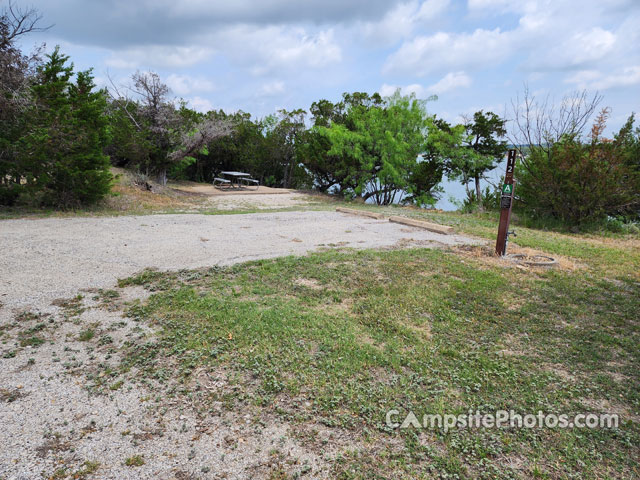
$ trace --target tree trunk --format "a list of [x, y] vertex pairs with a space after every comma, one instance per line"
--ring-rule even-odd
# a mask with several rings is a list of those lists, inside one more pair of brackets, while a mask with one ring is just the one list
[[167, 169], [163, 169], [158, 172], [156, 179], [157, 183], [161, 185], [165, 186], [167, 182]]
[[478, 211], [483, 211], [482, 198], [482, 194], [480, 184], [480, 176], [476, 175], [478, 176], [475, 176], [475, 184], [478, 207]]
[[283, 171], [283, 179], [282, 184], [283, 188], [288, 188], [289, 186], [289, 168], [288, 157], [285, 157], [285, 159]]

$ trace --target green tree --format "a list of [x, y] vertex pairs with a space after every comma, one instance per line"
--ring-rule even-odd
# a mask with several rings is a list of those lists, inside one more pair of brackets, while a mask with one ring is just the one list
[[442, 179], [446, 163], [460, 153], [460, 146], [464, 137], [464, 129], [462, 125], [452, 126], [445, 121], [434, 117], [427, 118], [427, 134], [420, 157], [410, 175], [407, 200], [421, 206], [433, 206], [439, 197], [442, 190], [438, 186]]
[[[618, 133], [615, 134], [613, 144], [618, 147], [618, 154], [623, 162], [631, 171], [640, 173], [640, 127], [634, 127], [635, 121], [635, 114], [631, 114]], [[640, 195], [640, 183], [636, 187], [636, 192]], [[640, 181], [640, 174], [636, 179]], [[640, 217], [640, 212], [637, 212], [637, 216]]]
[[104, 151], [110, 158], [113, 165], [132, 168], [145, 172], [147, 171], [149, 160], [153, 146], [144, 129], [136, 127], [136, 122], [139, 126], [143, 119], [136, 118], [134, 123], [129, 115], [135, 115], [137, 104], [130, 100], [126, 106], [124, 100], [115, 101], [111, 99], [108, 103], [108, 122], [111, 141]]
[[321, 100], [312, 104], [310, 111], [312, 115], [314, 126], [306, 132], [306, 137], [301, 150], [302, 160], [306, 168], [313, 177], [313, 186], [321, 191], [330, 191], [347, 196], [355, 196], [363, 178], [368, 176], [372, 172], [365, 172], [356, 151], [341, 149], [338, 153], [335, 149], [327, 129], [332, 127], [337, 130], [342, 128], [347, 132], [352, 132], [356, 130], [359, 119], [368, 110], [383, 106], [384, 100], [376, 93], [372, 95], [362, 92], [344, 93], [340, 102], [334, 103], [327, 100]]
[[207, 145], [206, 151], [202, 151], [194, 154], [196, 162], [188, 168], [189, 178], [193, 180], [210, 182], [223, 170], [240, 170], [250, 172], [254, 178], [258, 178], [263, 184], [265, 176], [269, 175], [270, 168], [268, 164], [262, 123], [258, 121], [253, 121], [250, 114], [241, 111], [233, 114], [226, 114], [223, 110], [209, 112], [207, 115], [225, 123], [232, 124], [234, 128], [231, 134], [213, 139]]
[[267, 117], [263, 123], [267, 153], [271, 161], [271, 176], [266, 179], [266, 183], [287, 188], [309, 188], [311, 183], [302, 165], [300, 151], [305, 139], [304, 133], [306, 129], [305, 122], [306, 111], [299, 109], [288, 111], [283, 109], [278, 111], [278, 115]]
[[[319, 132], [317, 128], [312, 128], [304, 132], [304, 138], [299, 149], [302, 162], [313, 178], [314, 187], [321, 192], [333, 191], [340, 194], [345, 190], [354, 190], [357, 185], [350, 181], [349, 171], [353, 169], [353, 165], [349, 165], [349, 161], [358, 165], [353, 156], [330, 154], [332, 144], [329, 138]], [[323, 99], [312, 103], [310, 110], [314, 127], [328, 128], [333, 123], [341, 123], [344, 119], [344, 102], [333, 103], [328, 100]]]
[[[424, 197], [426, 166], [418, 167], [418, 155], [423, 151], [429, 118], [426, 112], [425, 101], [416, 99], [415, 95], [402, 96], [399, 91], [383, 100], [377, 93], [371, 96], [359, 92], [343, 95], [343, 103], [324, 124], [315, 125], [312, 132], [325, 138], [331, 148], [325, 153], [340, 160], [331, 163], [326, 162], [324, 167], [334, 166], [336, 172], [333, 176], [341, 182], [340, 190], [350, 192], [366, 200], [372, 199], [379, 204], [390, 204], [408, 191], [411, 198]], [[416, 184], [409, 182], [412, 177]], [[418, 183], [422, 190], [418, 192]]]
[[389, 204], [394, 202], [400, 192], [408, 192], [416, 198], [420, 197], [425, 200], [425, 187], [429, 187], [427, 179], [432, 179], [433, 166], [427, 162], [418, 162], [418, 155], [424, 150], [426, 134], [430, 119], [426, 111], [426, 101], [418, 100], [415, 95], [403, 96], [398, 89], [392, 96], [385, 98], [385, 108], [369, 109], [369, 122], [370, 144], [373, 148], [374, 156], [368, 157], [370, 163], [366, 166], [373, 169], [375, 176], [368, 183], [366, 192], [374, 192], [373, 197], [377, 204]]
[[459, 151], [454, 153], [447, 162], [447, 170], [449, 178], [460, 180], [469, 192], [468, 184], [473, 181], [475, 188], [475, 192], [479, 208], [482, 208], [482, 192], [480, 183], [481, 179], [485, 177], [486, 173], [494, 169], [502, 159], [507, 149], [507, 142], [501, 139], [505, 137], [507, 133], [505, 127], [506, 121], [491, 111], [486, 113], [482, 111], [475, 112], [472, 119], [468, 119], [464, 124], [466, 136]]
[[576, 134], [566, 134], [553, 144], [533, 147], [517, 172], [519, 183], [517, 192], [520, 206], [537, 217], [551, 217], [572, 225], [598, 220], [607, 215], [637, 215], [640, 208], [640, 165], [638, 158], [639, 131], [633, 129], [634, 117], [630, 118], [612, 140], [601, 138], [609, 114], [607, 108], [596, 118], [589, 141], [584, 141]]
[[41, 17], [37, 10], [30, 8], [21, 8], [11, 0], [0, 9], [0, 204], [13, 205], [23, 190], [23, 180], [18, 162], [17, 140], [28, 128], [29, 118], [27, 114], [33, 105], [31, 86], [36, 77], [36, 69], [40, 62], [40, 49], [29, 55], [24, 55], [17, 44], [19, 39], [30, 32], [47, 30], [38, 26]]
[[167, 175], [170, 169], [189, 157], [191, 159], [202, 152], [205, 147], [213, 140], [232, 133], [232, 125], [214, 114], [201, 114], [186, 107], [185, 103], [181, 102], [178, 108], [169, 98], [170, 89], [162, 81], [156, 72], [137, 72], [132, 77], [133, 84], [130, 89], [135, 95], [134, 99], [120, 94], [114, 84], [112, 98], [112, 109], [116, 111], [112, 116], [115, 122], [113, 127], [122, 142], [122, 146], [114, 145], [110, 148], [125, 156], [129, 165], [150, 176], [154, 176], [157, 182], [163, 185], [167, 183]]
[[107, 119], [104, 114], [106, 109], [106, 95], [104, 91], [96, 91], [91, 71], [78, 72], [73, 83], [73, 65], [67, 65], [69, 57], [62, 55], [57, 47], [52, 54], [47, 56], [48, 60], [39, 70], [37, 82], [31, 88], [34, 103], [28, 113], [29, 129], [16, 141], [18, 172], [24, 192], [30, 201], [67, 208], [98, 201], [110, 191], [111, 178], [109, 158], [102, 152], [108, 141]]

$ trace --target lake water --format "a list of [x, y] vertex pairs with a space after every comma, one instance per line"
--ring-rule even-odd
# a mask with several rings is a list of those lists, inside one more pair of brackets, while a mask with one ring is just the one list
[[[457, 210], [456, 205], [449, 200], [452, 197], [461, 202], [466, 198], [466, 191], [464, 186], [460, 182], [450, 181], [445, 178], [440, 185], [444, 190], [444, 192], [436, 204], [436, 208], [447, 211], [452, 211]], [[497, 184], [505, 173], [506, 169], [506, 159], [487, 175], [492, 183]], [[481, 187], [483, 191], [490, 184], [486, 181], [481, 179]], [[470, 188], [474, 188], [476, 187], [470, 184]], [[374, 203], [373, 202], [370, 198], [370, 203]]]

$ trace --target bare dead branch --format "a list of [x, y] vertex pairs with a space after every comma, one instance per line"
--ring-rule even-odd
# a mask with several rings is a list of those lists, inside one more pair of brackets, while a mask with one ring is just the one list
[[[603, 97], [597, 91], [592, 97], [585, 91], [578, 91], [566, 96], [557, 104], [548, 96], [539, 101], [529, 90], [525, 83], [523, 98], [519, 96], [511, 100], [512, 115], [510, 132], [508, 136], [510, 142], [518, 148], [523, 156], [527, 153], [521, 147], [542, 149], [548, 152], [552, 144], [566, 136], [582, 137], [586, 126], [601, 102]], [[526, 167], [526, 159], [523, 163]]]
[[141, 130], [141, 126], [135, 117], [128, 108], [133, 102], [127, 97], [121, 94], [110, 73], [107, 70], [107, 77], [112, 88], [115, 93], [115, 96], [108, 87], [107, 89], [107, 93], [114, 103], [124, 112], [134, 125], [137, 130]]
[[194, 127], [192, 131], [183, 133], [181, 137], [181, 147], [170, 154], [170, 159], [174, 161], [195, 154], [200, 151], [213, 140], [229, 135], [233, 132], [234, 125], [231, 121], [208, 117]]
[[40, 32], [50, 29], [53, 25], [43, 27], [37, 26], [43, 17], [35, 7], [22, 8], [17, 6], [13, 0], [9, 0], [8, 5], [4, 7], [0, 12], [0, 49], [7, 48], [18, 37], [29, 33]]

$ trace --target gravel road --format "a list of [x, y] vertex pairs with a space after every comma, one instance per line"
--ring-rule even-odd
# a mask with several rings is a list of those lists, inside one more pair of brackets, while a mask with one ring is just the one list
[[72, 297], [80, 288], [108, 288], [114, 285], [117, 279], [129, 276], [147, 267], [170, 270], [195, 268], [223, 264], [230, 264], [256, 259], [301, 254], [324, 247], [376, 248], [393, 246], [397, 244], [427, 246], [454, 245], [471, 242], [468, 238], [455, 235], [442, 235], [389, 222], [325, 211], [309, 211], [237, 215], [200, 215], [196, 214], [83, 218], [56, 218], [33, 220], [8, 220], [0, 222], [0, 243], [2, 250], [0, 261], [0, 300], [6, 308], [43, 307], [55, 299]]
[[[119, 383], [107, 373], [119, 371], [121, 348], [128, 343], [141, 345], [154, 340], [154, 329], [103, 306], [95, 288], [113, 288], [118, 278], [127, 277], [149, 266], [161, 269], [195, 268], [293, 254], [297, 255], [322, 248], [349, 247], [361, 248], [453, 245], [473, 241], [460, 236], [445, 236], [393, 223], [330, 212], [291, 212], [238, 215], [169, 215], [0, 221], [0, 446], [0, 479], [72, 478], [129, 479], [254, 479], [281, 478], [283, 470], [293, 478], [330, 478], [333, 458], [357, 446], [347, 432], [318, 425], [304, 435], [299, 428], [263, 411], [259, 423], [247, 412], [215, 407], [203, 416], [186, 396], [165, 397], [170, 385], [135, 381], [136, 371], [126, 372]], [[232, 390], [224, 372], [204, 370], [194, 373], [193, 391], [225, 393]], [[138, 286], [118, 290], [120, 303], [143, 298], [149, 293]], [[79, 291], [83, 295], [69, 311], [58, 299], [74, 297]], [[108, 384], [107, 394], [94, 393], [93, 385]], [[83, 336], [91, 328], [92, 337]]]

